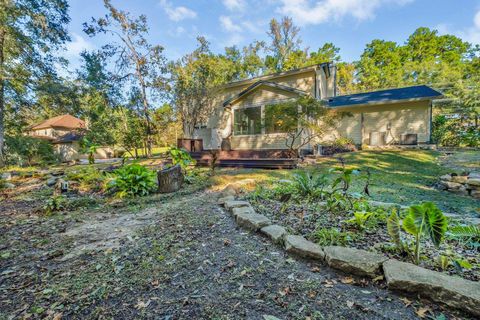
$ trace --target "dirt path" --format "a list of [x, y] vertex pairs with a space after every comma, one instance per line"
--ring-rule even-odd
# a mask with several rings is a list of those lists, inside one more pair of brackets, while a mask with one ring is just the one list
[[237, 228], [231, 217], [215, 204], [215, 194], [200, 192], [192, 195], [164, 199], [151, 207], [140, 209], [136, 213], [108, 212], [86, 215], [81, 219], [27, 219], [15, 220], [14, 216], [1, 215], [1, 247], [8, 248], [9, 256], [0, 259], [0, 319], [31, 317], [36, 318], [85, 318], [214, 319], [263, 319], [264, 314], [286, 319], [417, 319], [416, 311], [437, 317], [442, 311], [447, 318], [453, 318], [452, 314], [426, 302], [403, 298], [384, 289], [382, 283], [374, 285], [365, 280], [342, 275], [322, 265], [293, 258], [259, 235], [249, 233]]

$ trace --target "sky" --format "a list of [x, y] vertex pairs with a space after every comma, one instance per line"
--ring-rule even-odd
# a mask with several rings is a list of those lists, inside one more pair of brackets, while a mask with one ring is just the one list
[[[205, 36], [211, 45], [211, 49], [217, 53], [223, 52], [226, 46], [244, 46], [256, 40], [268, 40], [267, 32], [269, 21], [273, 18], [280, 19], [284, 16], [290, 16], [301, 30], [302, 46], [314, 51], [326, 42], [331, 42], [341, 49], [340, 54], [343, 61], [353, 61], [358, 60], [366, 44], [375, 39], [382, 39], [403, 43], [415, 29], [422, 26], [437, 29], [440, 34], [454, 34], [471, 43], [480, 44], [480, 0], [264, 0], [260, 1], [250, 0], [112, 0], [113, 5], [134, 15], [146, 14], [150, 29], [148, 37], [151, 44], [161, 44], [165, 49], [165, 54], [168, 59], [175, 60], [196, 48], [196, 37], [200, 35]], [[91, 20], [92, 17], [101, 17], [107, 13], [102, 0], [69, 0], [71, 21], [68, 27], [72, 38], [63, 54], [70, 62], [70, 70], [79, 67], [79, 55], [82, 50], [96, 50], [111, 39], [103, 37], [90, 38], [83, 31], [82, 24]]]

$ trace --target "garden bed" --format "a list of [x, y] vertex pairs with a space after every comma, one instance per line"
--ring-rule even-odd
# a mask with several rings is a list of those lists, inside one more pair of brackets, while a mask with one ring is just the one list
[[[290, 233], [301, 235], [309, 240], [317, 243], [322, 246], [337, 245], [383, 253], [388, 257], [411, 263], [413, 258], [397, 249], [387, 231], [387, 225], [386, 221], [391, 211], [380, 208], [373, 208], [367, 206], [364, 210], [372, 213], [364, 223], [356, 222], [352, 211], [343, 211], [333, 212], [327, 209], [325, 202], [315, 201], [304, 201], [300, 203], [293, 201], [282, 202], [272, 197], [270, 192], [261, 193], [257, 191], [246, 196], [256, 211], [266, 216], [274, 223], [286, 227]], [[421, 248], [421, 260], [419, 265], [425, 268], [459, 276], [469, 280], [480, 281], [480, 264], [478, 243], [471, 239], [463, 240], [448, 234], [438, 249], [429, 241], [422, 241]], [[408, 242], [414, 238], [406, 233], [402, 235]]]

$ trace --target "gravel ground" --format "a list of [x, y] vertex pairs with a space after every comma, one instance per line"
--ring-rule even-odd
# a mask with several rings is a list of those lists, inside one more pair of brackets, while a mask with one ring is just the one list
[[[374, 284], [365, 279], [348, 277], [316, 262], [297, 259], [284, 253], [282, 249], [258, 234], [252, 234], [238, 228], [231, 217], [215, 204], [216, 194], [201, 191], [187, 195], [160, 198], [145, 205], [127, 205], [123, 207], [46, 218], [27, 213], [32, 204], [8, 213], [16, 206], [8, 199], [0, 203], [0, 319], [20, 318], [81, 319], [111, 318], [120, 319], [136, 318], [157, 319], [262, 319], [267, 314], [281, 319], [415, 319], [420, 316], [432, 319], [458, 319], [466, 316], [414, 297], [406, 297], [387, 291], [382, 280]], [[98, 222], [107, 220], [116, 223], [125, 220], [125, 215], [130, 215], [129, 224], [135, 226], [135, 232], [118, 231], [120, 235], [110, 247], [116, 228], [105, 230], [107, 224]], [[99, 226], [97, 231], [84, 227], [89, 225]], [[85, 250], [79, 252], [79, 244], [85, 244]], [[103, 243], [100, 235], [106, 235]]]

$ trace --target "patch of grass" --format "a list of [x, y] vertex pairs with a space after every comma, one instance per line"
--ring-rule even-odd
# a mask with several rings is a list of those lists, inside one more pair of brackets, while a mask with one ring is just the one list
[[[398, 203], [402, 205], [416, 204], [427, 201], [433, 202], [445, 212], [468, 213], [474, 213], [480, 210], [477, 200], [436, 189], [435, 185], [441, 175], [451, 172], [452, 169], [441, 165], [438, 160], [440, 152], [425, 150], [404, 150], [402, 151], [361, 151], [344, 154], [340, 156], [345, 159], [346, 167], [362, 170], [369, 170], [371, 174], [371, 182], [369, 189], [372, 200]], [[243, 179], [254, 179], [257, 184], [269, 184], [280, 179], [288, 179], [292, 180], [293, 174], [300, 170], [272, 170], [250, 169], [221, 169], [212, 180], [214, 184], [213, 189], [220, 190], [229, 183]], [[326, 157], [318, 160], [317, 164], [309, 166], [304, 169], [329, 175], [329, 170], [339, 165], [338, 157]], [[349, 192], [361, 192], [366, 182], [353, 177]], [[252, 190], [256, 189], [254, 184]]]

